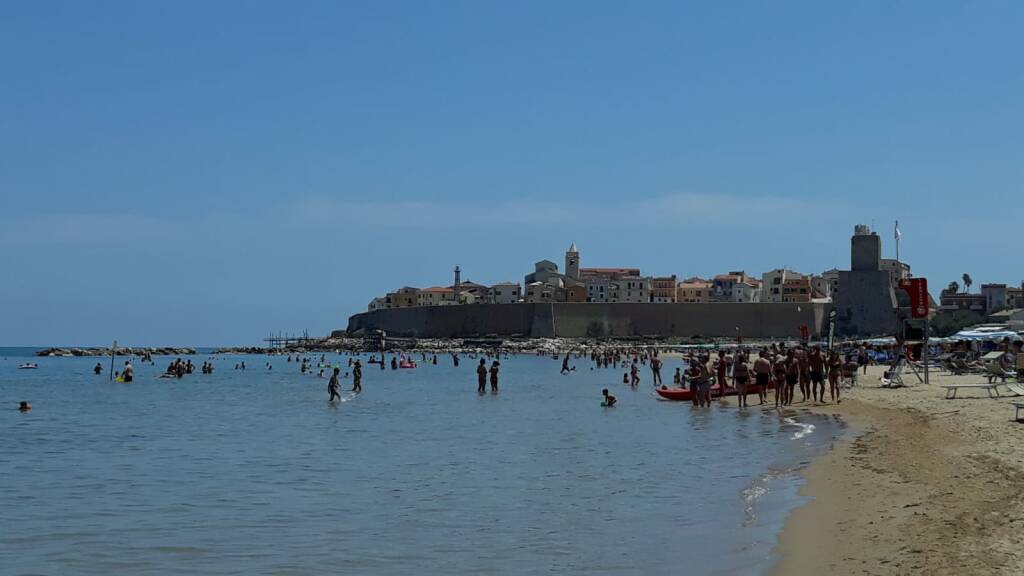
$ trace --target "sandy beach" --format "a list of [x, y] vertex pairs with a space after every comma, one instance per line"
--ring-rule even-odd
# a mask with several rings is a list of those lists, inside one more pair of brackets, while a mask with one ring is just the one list
[[984, 382], [983, 375], [953, 376], [943, 372], [933, 374], [929, 385], [920, 384], [912, 374], [904, 380], [911, 385], [897, 390], [877, 387], [884, 367], [876, 366], [860, 377], [860, 385], [845, 393], [843, 403], [809, 409], [844, 416], [857, 432], [808, 467], [802, 493], [813, 500], [790, 515], [776, 550], [780, 558], [772, 573], [780, 575], [861, 574], [867, 575], [912, 574], [961, 575], [1024, 574], [1024, 423], [1016, 423], [1010, 396], [991, 400], [983, 390], [962, 390], [958, 394], [964, 397], [946, 401], [941, 384]]

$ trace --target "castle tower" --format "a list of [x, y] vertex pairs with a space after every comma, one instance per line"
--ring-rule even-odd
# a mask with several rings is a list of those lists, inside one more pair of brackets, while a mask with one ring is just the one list
[[880, 263], [881, 259], [881, 239], [876, 233], [872, 232], [868, 226], [862, 224], [856, 226], [854, 234], [851, 240], [851, 271], [876, 271], [881, 269]]
[[851, 270], [839, 272], [838, 291], [833, 297], [834, 308], [837, 313], [838, 333], [863, 336], [892, 334], [896, 328], [896, 314], [897, 302], [888, 272], [880, 268], [881, 238], [866, 225], [856, 225], [851, 241]]
[[565, 254], [565, 273], [568, 277], [576, 280], [580, 280], [580, 254], [574, 242], [573, 242]]

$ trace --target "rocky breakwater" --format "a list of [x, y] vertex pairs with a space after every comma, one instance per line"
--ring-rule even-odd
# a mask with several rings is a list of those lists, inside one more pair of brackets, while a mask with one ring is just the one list
[[[118, 347], [113, 353], [118, 356], [143, 356], [147, 355], [156, 356], [183, 356], [196, 354], [196, 348], [178, 348], [174, 347], [142, 348]], [[44, 357], [71, 357], [94, 356], [110, 356], [112, 352], [111, 348], [96, 347], [88, 348], [49, 348], [37, 351], [35, 356]]]

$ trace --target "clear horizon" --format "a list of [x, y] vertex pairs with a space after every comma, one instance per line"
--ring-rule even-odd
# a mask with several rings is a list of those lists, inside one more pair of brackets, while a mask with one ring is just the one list
[[705, 276], [741, 269], [755, 276], [781, 266], [808, 273], [849, 266], [849, 239], [856, 223], [870, 224], [883, 238], [884, 257], [894, 257], [893, 221], [900, 220], [902, 257], [935, 293], [965, 272], [981, 283], [1020, 284], [1018, 206], [1024, 161], [1018, 139], [1024, 125], [1024, 74], [1014, 60], [1023, 47], [1024, 6], [944, 2], [854, 5], [812, 3], [703, 5], [579, 3], [337, 5], [333, 3], [157, 4], [11, 3], [0, 23], [0, 61], [8, 89], [0, 94], [0, 247], [7, 258], [0, 288], [0, 343], [6, 346], [105, 345], [180, 346], [257, 345], [270, 331], [330, 333], [377, 296], [402, 286], [449, 285], [455, 264], [475, 282], [519, 281], [541, 258], [560, 262], [571, 241], [579, 245], [584, 266], [632, 266], [652, 275]]

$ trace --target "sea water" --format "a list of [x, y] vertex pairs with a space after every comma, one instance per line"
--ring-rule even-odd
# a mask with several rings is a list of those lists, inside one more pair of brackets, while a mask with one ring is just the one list
[[[576, 372], [560, 376], [560, 361], [535, 356], [502, 359], [500, 393], [476, 394], [475, 360], [465, 356], [457, 369], [449, 356], [402, 371], [364, 363], [363, 393], [351, 394], [351, 379], [342, 379], [344, 403], [328, 404], [325, 378], [299, 374], [299, 364], [280, 356], [193, 356], [194, 364], [213, 358], [215, 374], [159, 379], [170, 358], [154, 356], [155, 367], [135, 362], [136, 381], [127, 385], [109, 381], [109, 358], [28, 358], [28, 350], [0, 349], [0, 569], [3, 574], [526, 574], [760, 574], [772, 564], [772, 548], [787, 513], [799, 504], [797, 471], [843, 432], [843, 423], [830, 417], [756, 407], [739, 412], [734, 401], [707, 409], [660, 399], [653, 393], [647, 368], [637, 390], [622, 384], [623, 369], [592, 369], [589, 360], [575, 359]], [[614, 409], [600, 406], [602, 387], [620, 399]], [[326, 360], [349, 373], [348, 357], [330, 353]], [[663, 372], [668, 381], [679, 361], [667, 360]], [[19, 400], [32, 402], [32, 412], [18, 413]], [[25, 361], [38, 361], [38, 370], [18, 370]], [[102, 376], [91, 373], [97, 361], [104, 367]]]

